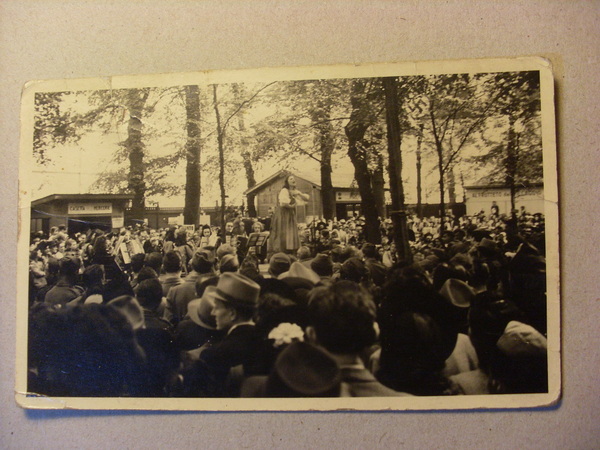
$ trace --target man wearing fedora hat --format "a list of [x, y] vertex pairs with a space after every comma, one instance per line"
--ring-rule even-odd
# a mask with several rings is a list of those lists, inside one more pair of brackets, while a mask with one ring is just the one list
[[216, 286], [208, 286], [204, 294], [212, 297], [214, 301], [212, 312], [216, 322], [216, 328], [225, 332], [226, 336], [218, 343], [203, 350], [200, 354], [200, 358], [184, 382], [188, 385], [187, 391], [189, 395], [213, 397], [236, 396], [235, 388], [231, 388], [228, 384], [229, 375], [232, 368], [242, 366], [244, 375], [251, 374], [260, 342], [260, 336], [256, 330], [253, 320], [257, 305], [261, 286], [241, 274], [228, 272], [221, 275]]

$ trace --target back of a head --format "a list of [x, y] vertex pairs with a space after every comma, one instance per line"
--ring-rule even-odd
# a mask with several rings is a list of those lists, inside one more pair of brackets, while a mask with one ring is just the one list
[[[422, 269], [418, 265], [414, 265], [395, 269], [391, 271], [385, 284], [382, 289], [383, 298], [389, 303], [404, 303], [410, 305], [417, 304], [421, 304], [425, 301], [424, 298], [430, 295], [434, 290], [431, 283]], [[407, 306], [409, 310], [413, 306]]]
[[239, 269], [239, 273], [251, 279], [256, 282], [258, 282], [264, 277], [260, 274], [259, 263], [257, 259], [251, 255], [247, 255], [242, 262]]
[[329, 255], [322, 254], [318, 254], [311, 263], [311, 269], [321, 277], [330, 277], [333, 273], [333, 261]]
[[255, 319], [257, 328], [265, 335], [281, 323], [293, 323], [297, 324], [301, 327], [305, 326], [307, 321], [306, 316], [306, 308], [303, 308], [294, 301], [273, 293], [268, 293], [260, 296], [257, 308]]
[[310, 258], [311, 257], [311, 253], [310, 248], [305, 246], [301, 246], [297, 251], [296, 255], [299, 261], [300, 260], [305, 260]]
[[59, 262], [59, 275], [72, 278], [76, 277], [81, 266], [81, 262], [79, 258], [63, 257]]
[[361, 259], [356, 257], [352, 257], [345, 261], [342, 265], [340, 271], [340, 279], [345, 280], [352, 281], [356, 283], [360, 283], [369, 279], [369, 273], [367, 268], [365, 264]]
[[340, 281], [328, 287], [317, 287], [310, 293], [308, 307], [310, 325], [314, 327], [318, 342], [332, 353], [345, 354], [356, 354], [373, 344], [377, 338], [377, 333], [375, 329], [376, 307], [371, 295], [358, 284], [348, 281]]
[[86, 287], [89, 287], [101, 284], [103, 283], [105, 271], [102, 265], [95, 264], [87, 267], [84, 271], [82, 277], [84, 283]]
[[160, 273], [160, 271], [162, 263], [162, 257], [161, 253], [157, 252], [154, 252], [146, 254], [145, 258], [144, 265], [150, 267], [155, 270], [156, 273]]
[[146, 255], [143, 253], [139, 253], [134, 255], [131, 257], [131, 270], [135, 273], [139, 272], [142, 268], [144, 266]]
[[133, 296], [134, 294], [133, 289], [126, 275], [122, 271], [118, 271], [114, 274], [113, 278], [108, 281], [104, 287], [103, 297], [105, 302], [109, 302], [111, 300], [120, 296], [125, 295]]
[[60, 269], [60, 263], [57, 258], [52, 257], [48, 258], [48, 262], [46, 264], [46, 277], [51, 276], [57, 276]]
[[149, 310], [154, 311], [160, 306], [163, 294], [161, 284], [157, 278], [149, 278], [151, 279], [146, 279], [140, 282], [137, 288], [136, 297], [142, 307]]
[[351, 245], [347, 245], [347, 246], [343, 248], [339, 256], [340, 260], [339, 262], [343, 263], [344, 262], [351, 258], [358, 257], [359, 253], [359, 252], [357, 248]]
[[227, 254], [222, 257], [220, 261], [219, 268], [221, 273], [230, 272], [236, 272], [239, 268], [239, 262], [237, 257], [238, 256], [234, 255]]
[[216, 255], [217, 259], [220, 260], [224, 255], [229, 254], [234, 255], [236, 254], [236, 250], [232, 245], [228, 244], [221, 244], [217, 250]]
[[172, 241], [172, 243], [175, 239], [176, 229], [176, 227], [172, 226], [166, 231], [164, 239], [166, 241]]
[[387, 385], [397, 390], [404, 390], [419, 395], [425, 395], [429, 387], [424, 386], [435, 379], [441, 380], [441, 373], [446, 361], [453, 349], [454, 345], [448, 345], [448, 339], [436, 321], [426, 314], [418, 312], [405, 312], [393, 317], [393, 322], [388, 321], [387, 325], [381, 327], [381, 347], [380, 368], [377, 377]]
[[214, 272], [214, 264], [210, 257], [210, 255], [206, 252], [200, 251], [202, 252], [198, 252], [193, 256], [191, 266], [192, 264], [192, 269], [198, 273], [204, 274]]
[[162, 262], [162, 266], [166, 274], [167, 273], [176, 273], [182, 270], [182, 261], [180, 253], [176, 251], [169, 251], [164, 255]]
[[142, 268], [138, 274], [137, 279], [138, 283], [139, 283], [145, 280], [152, 279], [158, 279], [158, 274], [153, 268], [146, 266]]
[[332, 258], [333, 263], [340, 263], [340, 264], [344, 262], [343, 251], [344, 253], [344, 249], [341, 245], [337, 245], [332, 248], [332, 249], [330, 253]]
[[379, 256], [377, 249], [375, 245], [370, 243], [365, 243], [362, 247], [361, 249], [362, 253], [365, 258], [378, 258]]
[[174, 241], [176, 246], [183, 246], [187, 244], [187, 233], [186, 229], [182, 228], [177, 231], [177, 232], [175, 236], [175, 241]]
[[96, 256], [104, 256], [106, 255], [108, 251], [108, 247], [107, 238], [105, 235], [98, 235], [94, 241], [93, 248], [93, 254]]
[[275, 253], [271, 258], [269, 262], [269, 272], [272, 276], [277, 277], [281, 274], [289, 270], [291, 263], [291, 259], [287, 254], [283, 253]]

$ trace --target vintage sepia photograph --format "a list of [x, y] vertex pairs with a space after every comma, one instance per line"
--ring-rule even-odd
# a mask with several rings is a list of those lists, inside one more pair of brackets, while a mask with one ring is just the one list
[[500, 59], [262, 69], [29, 82], [23, 91], [19, 190], [17, 402], [27, 408], [140, 409], [187, 410], [400, 410], [539, 407], [554, 404], [560, 397], [560, 327], [558, 207], [553, 77], [550, 64], [542, 58]]

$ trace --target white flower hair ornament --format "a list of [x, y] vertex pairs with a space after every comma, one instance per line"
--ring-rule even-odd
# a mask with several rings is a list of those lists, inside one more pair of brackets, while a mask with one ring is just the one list
[[296, 341], [303, 342], [304, 340], [304, 333], [301, 327], [296, 324], [288, 323], [282, 323], [270, 331], [268, 338], [275, 341], [273, 345], [276, 348], [289, 344]]

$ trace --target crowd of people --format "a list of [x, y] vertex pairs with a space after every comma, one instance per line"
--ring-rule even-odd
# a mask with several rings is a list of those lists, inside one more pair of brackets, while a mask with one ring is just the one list
[[391, 220], [380, 220], [381, 242], [367, 242], [364, 217], [314, 222], [297, 226], [297, 248], [272, 251], [268, 244], [271, 221], [237, 216], [221, 230], [205, 224], [196, 231], [174, 226], [159, 231], [136, 225], [114, 233], [96, 230], [70, 235], [64, 225], [32, 236], [30, 251], [28, 391], [53, 396], [215, 397], [426, 396], [548, 392], [546, 333], [546, 287], [543, 215], [523, 212], [507, 217], [497, 213], [439, 219], [409, 216], [408, 225], [412, 261], [397, 260]]

